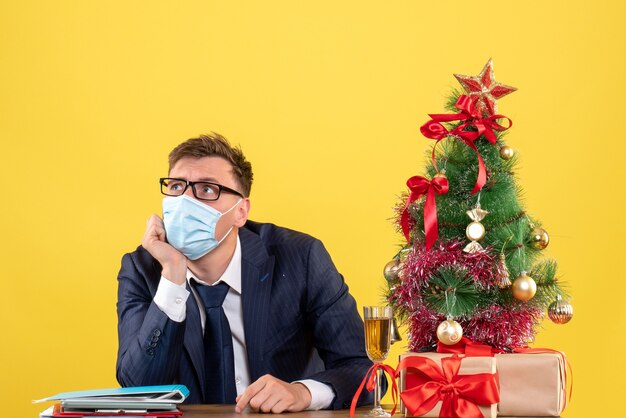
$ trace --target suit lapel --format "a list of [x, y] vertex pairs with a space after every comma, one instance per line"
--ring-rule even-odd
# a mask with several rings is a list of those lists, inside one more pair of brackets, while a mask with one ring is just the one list
[[204, 349], [203, 335], [199, 311], [193, 292], [187, 282], [186, 288], [191, 293], [187, 299], [186, 308], [186, 327], [184, 339], [184, 346], [188, 353], [200, 383], [201, 393], [205, 394], [205, 373], [204, 358], [205, 354]]
[[268, 254], [264, 244], [258, 235], [242, 227], [239, 232], [242, 248], [242, 300], [245, 338], [251, 382], [255, 381], [266, 372], [263, 365], [263, 351], [268, 319], [273, 276], [274, 258]]

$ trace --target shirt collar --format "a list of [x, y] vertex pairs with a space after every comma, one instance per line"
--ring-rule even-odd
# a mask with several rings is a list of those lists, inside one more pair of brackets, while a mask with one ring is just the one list
[[[226, 269], [222, 275], [214, 284], [222, 282], [226, 283], [232, 289], [241, 295], [241, 245], [239, 236], [237, 236], [236, 248], [230, 261]], [[192, 279], [201, 284], [206, 285], [208, 283], [203, 282], [194, 276], [194, 275], [188, 268], [186, 274], [188, 282]]]

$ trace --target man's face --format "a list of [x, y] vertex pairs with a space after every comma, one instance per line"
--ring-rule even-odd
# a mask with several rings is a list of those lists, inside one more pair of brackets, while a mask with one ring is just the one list
[[[231, 164], [226, 160], [220, 157], [209, 156], [200, 158], [186, 157], [179, 160], [172, 168], [169, 173], [169, 177], [176, 178], [194, 182], [205, 181], [216, 183], [241, 192], [241, 187], [237, 182], [233, 174]], [[222, 217], [218, 222], [216, 229], [216, 238], [220, 240], [232, 226], [239, 227], [243, 226], [247, 217], [249, 202], [247, 198], [237, 204], [241, 198], [240, 196], [222, 191], [218, 200], [214, 201], [209, 201], [197, 200], [202, 203], [212, 207], [223, 213], [227, 211], [236, 205], [234, 209]], [[184, 192], [190, 197], [195, 199], [191, 186]]]

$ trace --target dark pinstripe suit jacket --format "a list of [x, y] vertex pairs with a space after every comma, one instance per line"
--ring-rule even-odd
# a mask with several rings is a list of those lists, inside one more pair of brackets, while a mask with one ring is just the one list
[[[336, 393], [332, 408], [347, 407], [371, 363], [364, 350], [363, 324], [357, 312], [355, 301], [320, 241], [307, 235], [270, 224], [262, 224], [249, 221], [239, 232], [242, 249], [242, 306], [249, 369], [252, 382], [267, 373], [288, 382], [308, 378], [330, 385]], [[203, 403], [205, 388], [203, 339], [197, 305], [193, 296], [187, 299], [187, 319], [180, 323], [172, 321], [152, 302], [161, 276], [161, 265], [144, 249], [140, 246], [135, 252], [124, 255], [118, 279], [118, 301], [117, 305], [119, 349], [117, 363], [117, 380], [124, 386], [183, 383], [191, 390], [187, 403]], [[371, 401], [367, 393], [360, 402]]]

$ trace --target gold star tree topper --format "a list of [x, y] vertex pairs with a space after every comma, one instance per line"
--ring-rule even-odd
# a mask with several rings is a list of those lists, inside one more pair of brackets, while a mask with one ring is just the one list
[[483, 114], [486, 113], [489, 117], [497, 113], [497, 100], [504, 96], [517, 90], [517, 88], [509, 86], [496, 82], [493, 70], [493, 63], [491, 57], [478, 76], [467, 76], [458, 74], [454, 74], [455, 78], [457, 79], [476, 106]]

